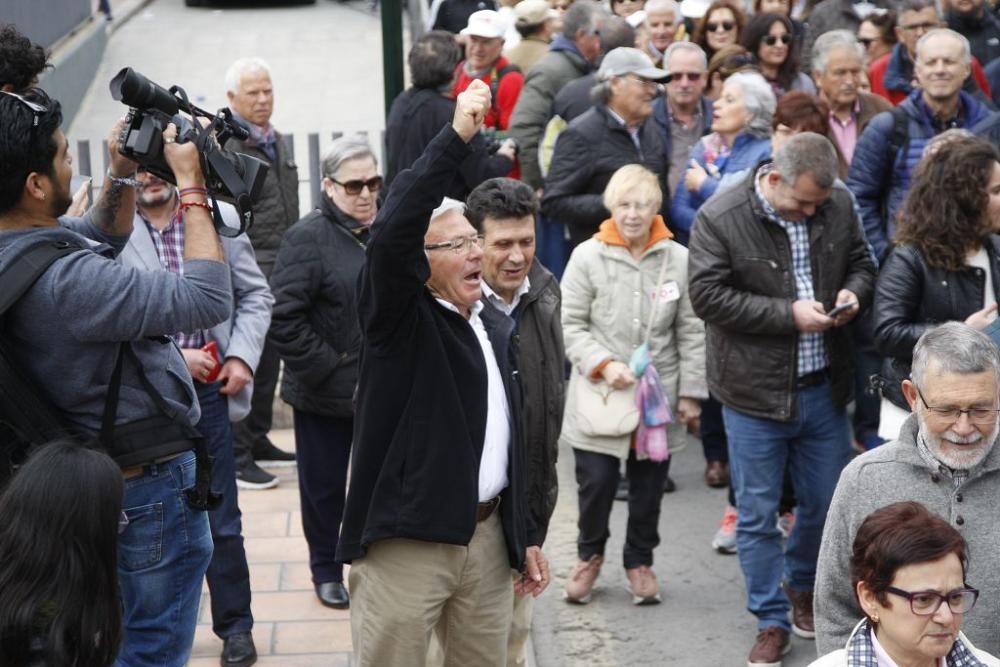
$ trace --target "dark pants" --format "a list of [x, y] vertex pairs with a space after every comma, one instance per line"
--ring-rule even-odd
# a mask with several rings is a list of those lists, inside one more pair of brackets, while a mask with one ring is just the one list
[[[595, 555], [603, 555], [610, 532], [608, 524], [619, 476], [620, 459], [613, 456], [586, 451], [574, 448], [576, 475], [578, 486], [579, 519], [578, 553], [580, 560], [587, 560]], [[635, 452], [631, 450], [625, 467], [629, 481], [628, 514], [623, 560], [626, 569], [653, 564], [653, 549], [659, 544], [658, 525], [664, 480], [667, 472], [666, 463], [635, 459]]]
[[346, 493], [346, 485], [353, 430], [353, 417], [332, 417], [294, 410], [294, 421], [299, 488], [303, 528], [310, 552], [310, 566], [313, 583], [320, 583], [343, 580], [343, 566], [335, 558]]
[[869, 387], [869, 378], [873, 375], [878, 375], [881, 371], [882, 360], [875, 347], [873, 329], [873, 309], [869, 308], [852, 324], [852, 332], [854, 341], [855, 385], [855, 407], [852, 424], [854, 439], [863, 442], [866, 437], [877, 436], [880, 422], [880, 395]]
[[280, 356], [268, 338], [264, 345], [258, 366], [254, 375], [254, 384], [250, 412], [245, 419], [233, 425], [233, 443], [237, 462], [245, 461], [253, 458], [253, 452], [266, 443], [272, 425], [273, 405], [280, 367]]
[[701, 402], [701, 410], [700, 426], [703, 449], [706, 462], [728, 462], [728, 449], [722, 412], [722, 405], [715, 398], [711, 396]]
[[228, 414], [228, 398], [219, 393], [220, 383], [196, 384], [202, 415], [197, 428], [207, 439], [212, 461], [211, 487], [213, 491], [222, 495], [220, 506], [208, 513], [214, 550], [206, 575], [207, 584], [210, 590], [213, 631], [221, 638], [252, 630], [253, 622], [250, 606], [251, 596], [249, 573], [241, 527], [241, 514], [238, 504], [231, 426]]

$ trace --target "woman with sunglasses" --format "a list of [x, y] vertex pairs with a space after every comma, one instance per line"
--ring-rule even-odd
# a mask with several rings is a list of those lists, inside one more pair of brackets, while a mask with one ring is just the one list
[[996, 317], [1000, 274], [1000, 167], [1000, 152], [991, 142], [980, 138], [953, 136], [951, 129], [948, 136], [938, 136], [918, 165], [896, 228], [895, 247], [880, 269], [873, 308], [875, 343], [884, 360], [882, 370], [882, 402], [878, 436], [895, 440], [911, 409], [901, 390], [900, 382], [910, 376], [913, 349], [922, 334], [939, 323], [958, 320], [982, 331]]
[[304, 534], [309, 547], [312, 582], [321, 603], [334, 609], [349, 608], [349, 595], [343, 584], [343, 567], [335, 558], [344, 506], [354, 418], [353, 397], [357, 381], [361, 341], [355, 288], [364, 260], [369, 228], [376, 215], [378, 194], [382, 185], [374, 152], [365, 139], [357, 137], [343, 137], [333, 142], [322, 159], [323, 191], [319, 207], [291, 227], [283, 238], [271, 280], [275, 300], [270, 335], [285, 365], [281, 389], [281, 398], [293, 407], [298, 472]]
[[721, 48], [709, 61], [706, 75], [707, 81], [705, 96], [714, 101], [720, 97], [725, 80], [738, 71], [758, 71], [750, 55], [739, 43]]
[[968, 546], [962, 535], [948, 522], [918, 502], [895, 502], [873, 512], [865, 518], [855, 537], [850, 565], [852, 587], [864, 617], [853, 630], [845, 648], [830, 653], [813, 662], [810, 667], [997, 667], [1000, 663], [997, 658], [974, 647], [960, 629], [964, 617], [975, 605], [980, 592], [967, 584]]
[[896, 13], [890, 10], [883, 13], [872, 13], [862, 21], [857, 31], [858, 42], [862, 44], [865, 50], [864, 67], [869, 67], [874, 61], [891, 52], [898, 40], [895, 32], [896, 20]]
[[710, 61], [717, 51], [727, 46], [738, 44], [746, 21], [743, 11], [732, 0], [714, 0], [708, 7], [703, 17], [696, 25], [693, 36], [693, 41], [702, 47]]
[[788, 17], [780, 14], [767, 13], [754, 16], [747, 25], [743, 35], [742, 44], [755, 58], [761, 72], [771, 85], [777, 99], [791, 90], [802, 90], [810, 94], [816, 94], [815, 84], [807, 74], [799, 70], [799, 56], [794, 34], [794, 26]]
[[[53, 442], [42, 447], [16, 472], [0, 498], [0, 665], [22, 667], [68, 666], [107, 667], [115, 661], [122, 635], [122, 611], [118, 581], [118, 535], [129, 526], [122, 509], [124, 489], [121, 469], [106, 454], [68, 442]], [[136, 555], [123, 552], [123, 564]]]
[[610, 9], [613, 14], [622, 18], [627, 18], [644, 9], [645, 0], [609, 0]]

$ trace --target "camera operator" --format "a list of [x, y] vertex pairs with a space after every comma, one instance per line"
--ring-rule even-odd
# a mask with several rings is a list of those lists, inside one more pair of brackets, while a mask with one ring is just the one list
[[[229, 317], [233, 304], [229, 267], [222, 262], [222, 249], [202, 197], [187, 197], [182, 212], [186, 227], [183, 274], [136, 270], [113, 260], [130, 239], [135, 194], [129, 182], [114, 177], [88, 220], [62, 217], [70, 201], [69, 186], [72, 171], [59, 103], [35, 88], [22, 94], [0, 93], [0, 254], [6, 262], [15, 262], [28, 246], [43, 239], [81, 247], [55, 261], [4, 315], [4, 344], [67, 427], [85, 438], [103, 437], [102, 419], [113, 414], [112, 457], [126, 427], [162, 415], [187, 434], [200, 417], [199, 403], [185, 361], [174, 344], [161, 342], [165, 335], [211, 327]], [[119, 569], [125, 638], [117, 664], [133, 667], [183, 666], [191, 650], [203, 578], [213, 549], [207, 514], [188, 505], [196, 475], [195, 452], [190, 448], [123, 469], [127, 525], [120, 537]], [[196, 146], [176, 143], [176, 129], [171, 123], [163, 133], [166, 158], [181, 188], [205, 187]], [[120, 176], [134, 171], [135, 165], [117, 154], [117, 141], [112, 141], [112, 173]], [[194, 446], [194, 437], [171, 441], [170, 445]], [[158, 433], [148, 433], [149, 447], [158, 446]], [[107, 401], [117, 385], [121, 385], [117, 403]], [[120, 383], [113, 380], [120, 363]]]

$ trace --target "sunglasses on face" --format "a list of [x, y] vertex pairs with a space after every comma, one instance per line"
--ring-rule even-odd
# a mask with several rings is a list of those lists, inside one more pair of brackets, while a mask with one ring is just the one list
[[359, 179], [342, 182], [330, 177], [330, 180], [334, 183], [341, 186], [344, 190], [346, 194], [354, 196], [361, 194], [362, 190], [366, 187], [373, 193], [379, 191], [383, 182], [382, 176], [376, 176], [366, 180]]
[[690, 82], [696, 82], [701, 79], [703, 73], [695, 72], [671, 72], [671, 81], [677, 82], [685, 79]]
[[869, 48], [871, 44], [875, 42], [875, 38], [868, 38], [858, 37], [857, 40], [865, 49]]
[[768, 46], [775, 46], [780, 41], [782, 45], [787, 45], [791, 43], [792, 37], [788, 32], [780, 35], [768, 35], [763, 38], [762, 42]]
[[736, 26], [735, 22], [729, 21], [722, 21], [720, 22], [707, 22], [705, 25], [707, 32], [716, 32], [720, 30], [726, 32], [733, 30]]

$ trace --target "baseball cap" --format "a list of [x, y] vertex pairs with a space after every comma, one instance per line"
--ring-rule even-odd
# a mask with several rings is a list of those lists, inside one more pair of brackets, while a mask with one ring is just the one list
[[543, 23], [546, 19], [557, 17], [558, 13], [552, 9], [548, 0], [523, 0], [514, 7], [514, 11], [516, 15], [516, 25], [521, 26], [537, 25]]
[[620, 47], [612, 50], [604, 56], [597, 74], [597, 80], [604, 81], [617, 77], [632, 74], [648, 80], [664, 83], [670, 80], [670, 73], [666, 70], [655, 67], [651, 59], [644, 53], [636, 48], [626, 47]]
[[680, 7], [682, 16], [693, 19], [700, 19], [705, 15], [712, 0], [682, 0]]
[[470, 15], [467, 26], [459, 32], [463, 35], [477, 36], [490, 39], [495, 38], [502, 38], [505, 36], [507, 27], [506, 23], [499, 13], [493, 10], [479, 10]]

